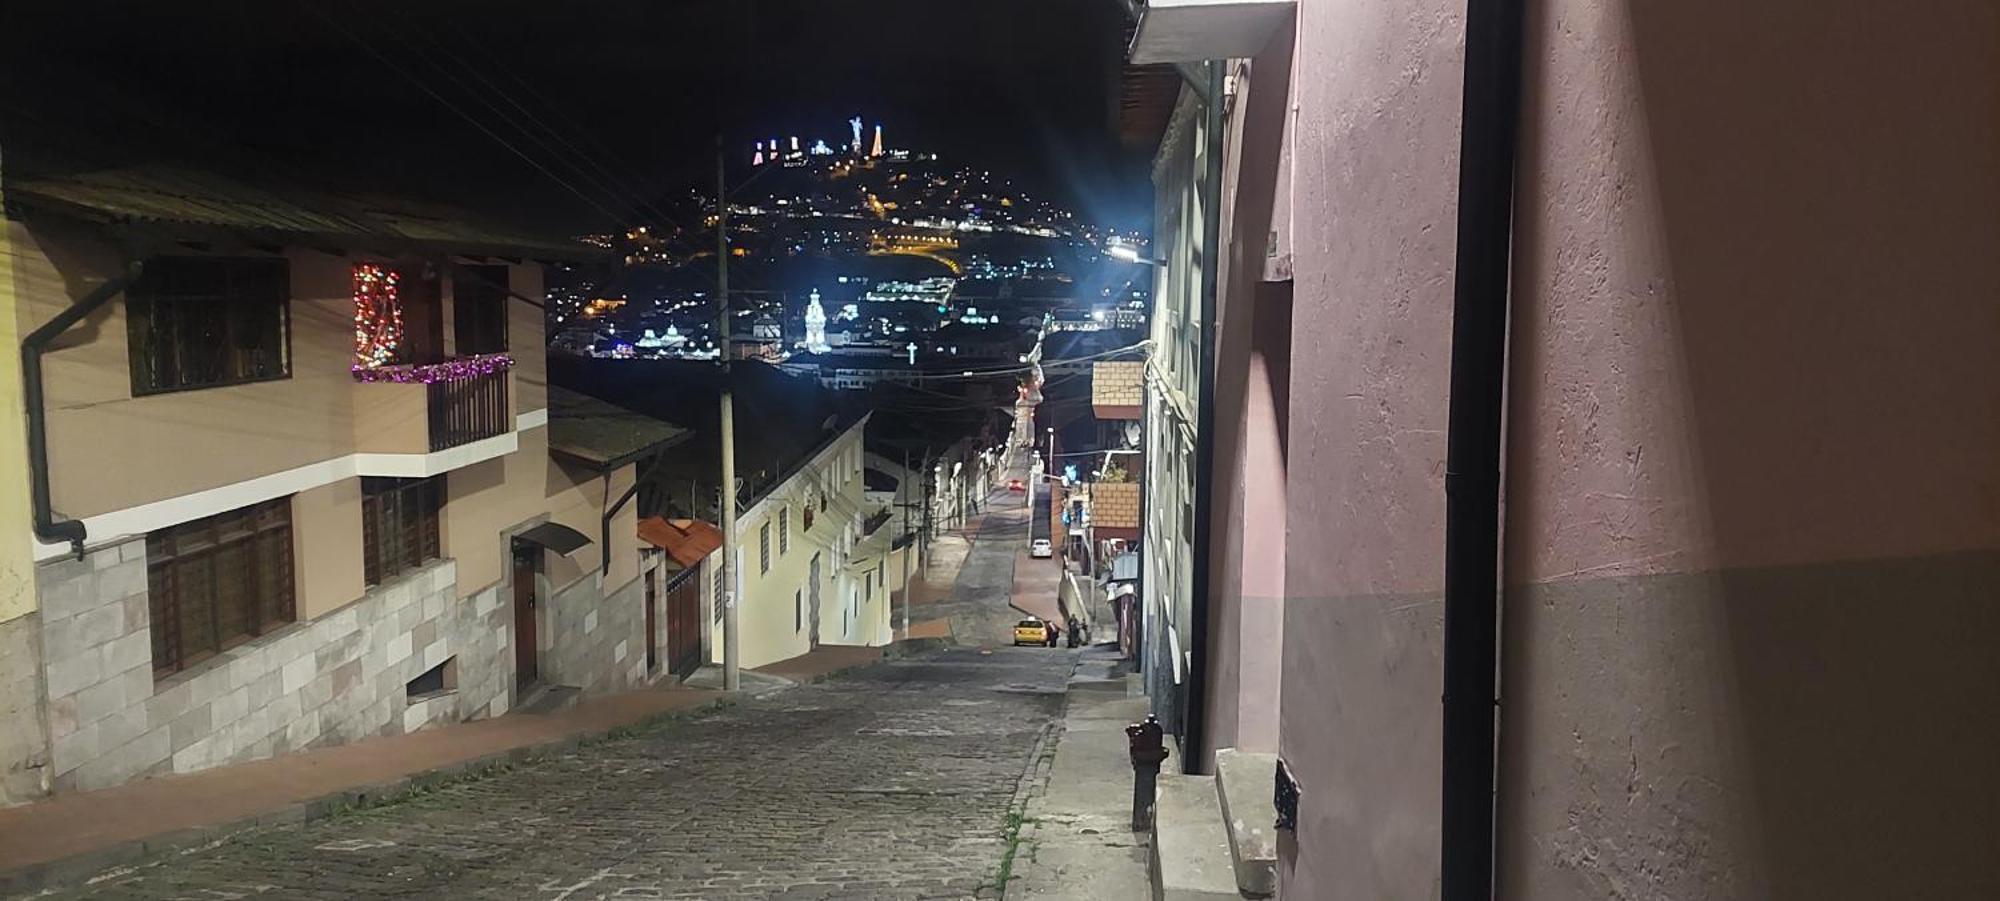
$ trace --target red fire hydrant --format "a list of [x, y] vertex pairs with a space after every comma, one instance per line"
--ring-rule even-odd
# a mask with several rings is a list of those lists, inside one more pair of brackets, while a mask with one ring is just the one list
[[1132, 809], [1132, 827], [1135, 832], [1150, 828], [1157, 777], [1162, 763], [1169, 754], [1164, 745], [1164, 732], [1156, 717], [1149, 715], [1143, 722], [1125, 727], [1128, 738], [1128, 749], [1134, 771], [1134, 787]]

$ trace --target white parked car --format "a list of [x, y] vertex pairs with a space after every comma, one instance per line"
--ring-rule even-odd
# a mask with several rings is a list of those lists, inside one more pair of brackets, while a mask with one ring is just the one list
[[1031, 541], [1030, 554], [1032, 558], [1049, 558], [1053, 556], [1053, 548], [1049, 539], [1038, 538]]

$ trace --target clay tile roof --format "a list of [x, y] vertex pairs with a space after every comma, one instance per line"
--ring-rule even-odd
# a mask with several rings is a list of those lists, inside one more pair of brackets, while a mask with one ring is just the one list
[[722, 545], [722, 536], [719, 528], [704, 521], [685, 519], [668, 520], [654, 515], [638, 522], [637, 531], [641, 539], [663, 550], [678, 563], [685, 567], [694, 567]]

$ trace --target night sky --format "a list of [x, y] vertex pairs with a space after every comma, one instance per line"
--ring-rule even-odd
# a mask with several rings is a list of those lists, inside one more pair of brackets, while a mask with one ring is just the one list
[[[1118, 148], [1114, 117], [1123, 24], [1116, 0], [619, 0], [592, 2], [282, 0], [157, 4], [79, 0], [12, 0], [0, 5], [0, 144], [11, 170], [169, 162], [341, 188], [400, 192], [562, 227], [599, 227], [634, 194], [663, 198], [711, 184], [716, 134], [728, 135], [732, 166], [745, 166], [751, 141], [768, 137], [843, 138], [851, 115], [884, 124], [889, 145], [936, 152], [1063, 196], [1088, 218], [1130, 224], [1144, 212], [1146, 161]], [[572, 184], [575, 193], [501, 144], [502, 139]]]

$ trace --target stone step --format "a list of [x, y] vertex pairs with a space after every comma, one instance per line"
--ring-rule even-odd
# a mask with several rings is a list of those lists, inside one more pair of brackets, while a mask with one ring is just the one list
[[1221, 749], [1216, 752], [1215, 764], [1218, 794], [1224, 822], [1227, 828], [1237, 887], [1247, 897], [1269, 897], [1276, 889], [1277, 836], [1274, 826], [1273, 794], [1277, 757], [1273, 754]]
[[1224, 826], [1215, 777], [1164, 773], [1158, 777], [1151, 843], [1151, 866], [1154, 901], [1202, 901], [1206, 899], [1235, 899], [1240, 897], [1230, 856], [1229, 837]]
[[539, 685], [532, 688], [511, 712], [527, 715], [546, 715], [574, 706], [581, 698], [581, 689], [576, 687], [553, 685]]

